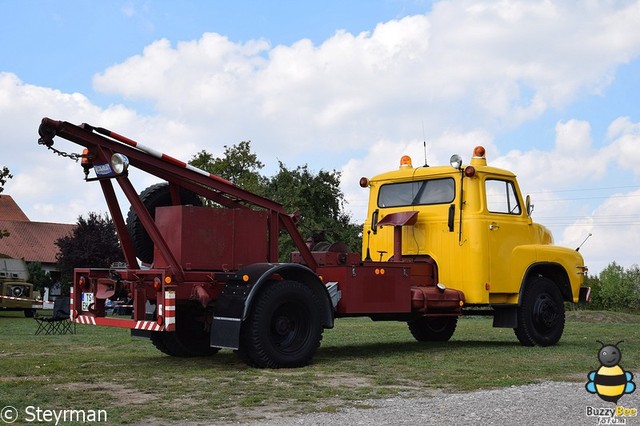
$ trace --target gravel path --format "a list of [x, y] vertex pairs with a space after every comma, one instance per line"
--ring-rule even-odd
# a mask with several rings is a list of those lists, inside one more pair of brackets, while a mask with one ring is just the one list
[[[348, 408], [332, 414], [324, 413], [310, 414], [293, 417], [264, 420], [254, 424], [273, 426], [320, 425], [408, 425], [569, 425], [623, 424], [621, 423], [599, 423], [599, 418], [586, 416], [587, 407], [614, 408], [613, 404], [601, 400], [595, 395], [587, 393], [583, 383], [545, 382], [538, 384], [464, 393], [448, 394], [439, 397], [419, 398], [395, 398], [380, 400], [363, 401], [371, 408]], [[640, 401], [636, 393], [622, 397], [618, 404], [629, 408], [640, 408]], [[626, 420], [627, 425], [640, 425], [640, 417], [615, 418], [613, 421]]]

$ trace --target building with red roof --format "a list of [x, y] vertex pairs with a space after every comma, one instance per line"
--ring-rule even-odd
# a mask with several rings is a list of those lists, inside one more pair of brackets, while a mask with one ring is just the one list
[[0, 238], [0, 254], [12, 258], [22, 259], [27, 262], [40, 262], [44, 270], [51, 273], [56, 271], [56, 256], [58, 249], [54, 242], [60, 238], [69, 235], [77, 225], [43, 222], [31, 222], [10, 195], [2, 194], [0, 198], [0, 230], [7, 230], [10, 235]]

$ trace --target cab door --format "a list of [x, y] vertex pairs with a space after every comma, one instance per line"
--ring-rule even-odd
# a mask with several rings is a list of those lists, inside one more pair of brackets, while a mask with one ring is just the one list
[[[531, 242], [530, 234], [531, 230], [529, 218], [526, 214], [515, 180], [501, 177], [487, 177], [485, 181], [485, 205], [486, 211], [485, 234], [488, 238], [490, 293], [514, 293], [518, 292], [521, 282], [511, 274], [512, 256], [513, 249], [517, 246]], [[515, 280], [519, 282], [511, 282]]]

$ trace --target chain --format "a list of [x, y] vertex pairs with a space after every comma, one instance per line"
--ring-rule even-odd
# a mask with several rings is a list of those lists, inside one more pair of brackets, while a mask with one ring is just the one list
[[41, 140], [37, 141], [42, 145], [45, 145], [48, 149], [53, 151], [57, 155], [65, 158], [69, 158], [75, 161], [76, 162], [83, 157], [82, 154], [74, 153], [68, 153], [57, 149], [52, 146], [54, 144], [50, 143], [47, 143], [41, 139]]

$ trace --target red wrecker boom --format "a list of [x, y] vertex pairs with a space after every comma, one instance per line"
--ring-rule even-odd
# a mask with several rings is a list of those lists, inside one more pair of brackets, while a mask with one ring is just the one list
[[[281, 204], [247, 191], [225, 180], [106, 129], [85, 124], [80, 125], [44, 118], [39, 129], [40, 143], [59, 153], [53, 146], [56, 135], [86, 148], [81, 156], [86, 182], [96, 181], [100, 184], [120, 241], [127, 268], [109, 269], [79, 268], [75, 270], [71, 298], [72, 319], [78, 323], [129, 328], [133, 335], [150, 338], [158, 349], [173, 356], [213, 355], [220, 348], [237, 349], [241, 357], [251, 364], [262, 367], [293, 367], [308, 364], [319, 346], [323, 328], [332, 328], [335, 316], [368, 316], [378, 319], [411, 320], [425, 315], [458, 316], [465, 297], [457, 290], [437, 288], [433, 262], [428, 259], [409, 262], [397, 253], [390, 262], [362, 262], [360, 254], [347, 252], [343, 244], [325, 244], [323, 250], [312, 252], [296, 227], [296, 216], [286, 213]], [[127, 294], [132, 296], [133, 311], [131, 319], [105, 315], [105, 302]], [[135, 168], [159, 177], [164, 183], [153, 186], [138, 194], [129, 179], [129, 168]], [[297, 247], [290, 263], [278, 263], [278, 235], [286, 230]], [[385, 224], [398, 230], [416, 220], [414, 214], [387, 215]], [[113, 181], [117, 183], [131, 205], [126, 221], [116, 197]], [[217, 208], [202, 207], [202, 199], [210, 200]], [[396, 246], [400, 251], [402, 235], [398, 232]], [[88, 177], [92, 169], [96, 177]]]

